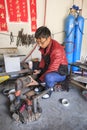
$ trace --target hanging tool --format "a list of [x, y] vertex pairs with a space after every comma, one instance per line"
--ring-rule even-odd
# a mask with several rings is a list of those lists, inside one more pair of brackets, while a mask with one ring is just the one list
[[13, 41], [14, 43], [14, 39], [12, 31], [10, 34], [10, 45]]

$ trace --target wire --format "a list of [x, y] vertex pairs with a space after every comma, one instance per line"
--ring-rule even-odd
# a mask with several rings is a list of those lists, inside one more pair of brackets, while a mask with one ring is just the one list
[[83, 10], [83, 0], [82, 1], [82, 5], [81, 9]]
[[37, 45], [36, 43], [33, 49], [32, 49], [30, 53], [26, 56], [22, 62], [22, 63], [26, 61], [27, 59], [28, 58], [29, 58], [37, 46]]
[[60, 31], [62, 32], [58, 32], [51, 34], [54, 35], [65, 32], [66, 31]]
[[[5, 35], [10, 36], [10, 34], [2, 33], [0, 33], [1, 35]], [[17, 37], [15, 34], [14, 37]]]
[[73, 6], [74, 4], [74, 0], [73, 1]]
[[44, 21], [43, 25], [45, 26], [46, 22], [46, 14], [47, 4], [47, 0], [45, 0], [45, 4], [44, 11]]

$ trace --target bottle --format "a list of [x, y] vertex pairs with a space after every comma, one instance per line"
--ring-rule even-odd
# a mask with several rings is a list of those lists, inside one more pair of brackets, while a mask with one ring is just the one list
[[32, 71], [33, 67], [33, 62], [31, 61], [28, 62], [29, 66], [29, 70], [30, 68]]

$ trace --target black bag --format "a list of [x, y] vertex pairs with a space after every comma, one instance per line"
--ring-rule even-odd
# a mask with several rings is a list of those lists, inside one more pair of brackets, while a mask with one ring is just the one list
[[60, 75], [68, 75], [68, 66], [66, 65], [62, 65], [62, 63], [59, 67], [58, 72]]

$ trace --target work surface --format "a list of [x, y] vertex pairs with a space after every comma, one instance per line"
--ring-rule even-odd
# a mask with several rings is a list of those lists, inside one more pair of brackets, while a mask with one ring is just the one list
[[[70, 88], [69, 92], [64, 91], [58, 92], [53, 92], [51, 98], [45, 100], [43, 99], [39, 99], [40, 104], [42, 108], [42, 112], [41, 116], [37, 121], [28, 123], [29, 124], [23, 124], [17, 123], [12, 120], [10, 116], [9, 109], [9, 101], [7, 97], [2, 94], [2, 92], [0, 92], [0, 130], [87, 130], [87, 102], [82, 96], [80, 92], [80, 90], [75, 87], [70, 87]], [[69, 103], [69, 106], [66, 107], [61, 104], [59, 100], [59, 99], [64, 98], [68, 99]]]

